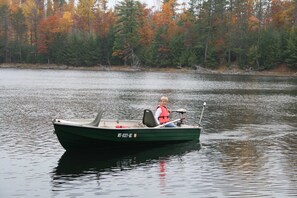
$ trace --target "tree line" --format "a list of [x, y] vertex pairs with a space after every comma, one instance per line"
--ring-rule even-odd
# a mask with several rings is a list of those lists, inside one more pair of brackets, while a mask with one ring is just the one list
[[285, 64], [292, 68], [297, 69], [297, 0], [191, 0], [183, 4], [178, 4], [178, 0], [164, 0], [160, 8], [149, 7], [145, 4], [135, 0], [121, 0], [112, 8], [108, 8], [106, 0], [71, 0], [67, 1], [63, 0], [0, 0], [0, 63], [37, 63], [62, 64], [75, 66], [118, 65], [127, 65], [141, 67], [194, 67], [198, 65], [208, 68], [214, 68], [220, 65], [230, 65], [235, 64], [244, 69], [251, 69], [256, 70], [273, 68], [281, 64]]

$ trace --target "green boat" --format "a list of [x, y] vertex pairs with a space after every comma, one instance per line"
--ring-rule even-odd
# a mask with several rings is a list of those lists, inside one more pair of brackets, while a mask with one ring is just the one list
[[89, 149], [100, 151], [120, 151], [123, 149], [136, 149], [159, 146], [169, 144], [191, 141], [199, 141], [200, 135], [202, 128], [200, 124], [205, 104], [204, 102], [203, 108], [198, 126], [192, 126], [184, 124], [184, 119], [182, 115], [186, 112], [185, 109], [174, 111], [181, 114], [181, 118], [175, 120], [171, 122], [176, 124], [176, 127], [165, 127], [165, 125], [158, 125], [152, 113], [149, 109], [144, 110], [143, 116], [143, 120], [125, 120], [121, 121], [101, 119], [103, 111], [99, 112], [93, 121], [87, 120], [72, 120], [54, 119], [53, 123], [58, 140], [65, 150], [70, 151], [79, 151]]

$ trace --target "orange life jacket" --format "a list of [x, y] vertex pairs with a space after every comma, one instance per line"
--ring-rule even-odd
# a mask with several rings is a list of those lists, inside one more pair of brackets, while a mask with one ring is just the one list
[[161, 108], [162, 113], [160, 115], [158, 118], [160, 124], [162, 124], [170, 121], [169, 118], [169, 113], [167, 108], [163, 106], [160, 105], [156, 108]]

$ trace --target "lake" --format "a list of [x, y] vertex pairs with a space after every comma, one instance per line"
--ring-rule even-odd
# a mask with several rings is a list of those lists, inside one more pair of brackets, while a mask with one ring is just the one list
[[[250, 197], [297, 197], [297, 77], [282, 77], [180, 73], [88, 71], [10, 69], [0, 69], [0, 197], [52, 197], [139, 197]], [[155, 110], [162, 95], [169, 96], [169, 109], [183, 108], [188, 110], [186, 120], [187, 124], [198, 124], [203, 102], [207, 103], [202, 121], [204, 130], [201, 134], [200, 143], [192, 142], [133, 152], [128, 154], [100, 155], [94, 153], [90, 155], [82, 155], [67, 153], [59, 143], [54, 133], [52, 119], [94, 118], [100, 108], [105, 110], [103, 117], [107, 119], [141, 119], [144, 108]]]

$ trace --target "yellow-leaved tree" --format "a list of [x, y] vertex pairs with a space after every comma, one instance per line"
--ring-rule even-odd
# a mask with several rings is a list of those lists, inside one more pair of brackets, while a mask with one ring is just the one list
[[22, 4], [22, 6], [26, 24], [29, 31], [28, 33], [30, 44], [36, 46], [36, 45], [38, 42], [38, 38], [39, 24], [42, 19], [44, 15], [44, 3], [43, 1], [27, 0]]
[[79, 22], [79, 26], [82, 30], [86, 31], [91, 32], [92, 28], [92, 24], [94, 20], [94, 12], [96, 0], [79, 0], [78, 3], [77, 10], [77, 14], [80, 20]]

